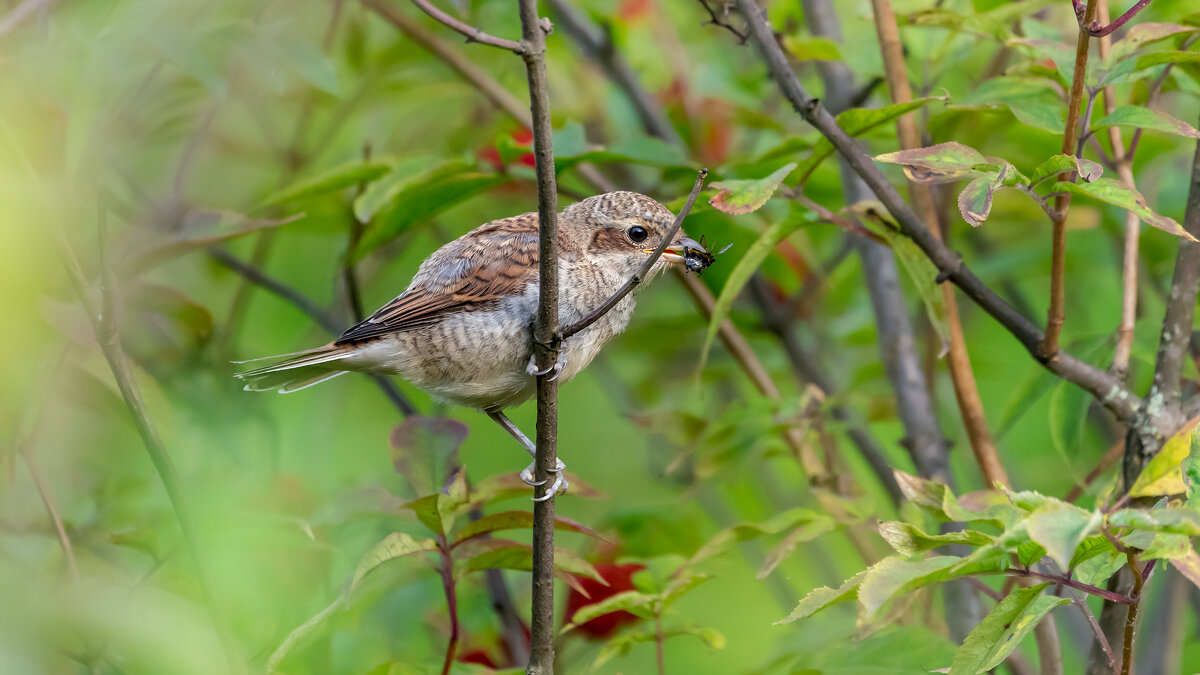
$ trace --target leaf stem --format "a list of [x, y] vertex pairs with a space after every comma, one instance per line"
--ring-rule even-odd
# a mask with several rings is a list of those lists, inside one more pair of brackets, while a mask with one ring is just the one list
[[460, 635], [460, 624], [458, 616], [456, 581], [453, 572], [453, 561], [448, 548], [445, 535], [438, 535], [438, 547], [441, 563], [438, 570], [441, 577], [448, 610], [450, 625], [450, 634], [445, 653], [441, 675], [448, 675], [454, 660]]

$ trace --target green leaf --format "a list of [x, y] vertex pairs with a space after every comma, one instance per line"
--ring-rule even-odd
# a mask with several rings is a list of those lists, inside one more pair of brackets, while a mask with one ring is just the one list
[[858, 600], [863, 610], [862, 619], [867, 621], [889, 600], [899, 594], [908, 592], [929, 584], [949, 580], [955, 576], [950, 570], [964, 560], [956, 556], [936, 556], [921, 560], [910, 560], [897, 556], [892, 556], [884, 559], [867, 569], [858, 589]]
[[459, 448], [468, 436], [469, 428], [461, 422], [445, 417], [429, 417], [421, 415], [411, 415], [392, 430], [389, 436], [392, 463], [396, 472], [403, 476], [416, 495], [423, 495], [438, 492], [450, 477], [447, 473], [448, 467], [457, 467], [460, 463], [457, 458]]
[[1119, 207], [1138, 215], [1143, 221], [1161, 230], [1192, 241], [1198, 241], [1177, 222], [1170, 218], [1159, 214], [1150, 209], [1144, 197], [1136, 190], [1116, 180], [1101, 177], [1094, 182], [1081, 184], [1065, 182], [1054, 183], [1050, 193], [1070, 192], [1091, 197]]
[[836, 521], [830, 517], [824, 517], [801, 525], [787, 535], [769, 552], [760, 568], [756, 574], [756, 579], [762, 579], [769, 575], [778, 565], [792, 553], [799, 544], [811, 541], [823, 534], [832, 530], [836, 527]]
[[796, 60], [803, 61], [815, 60], [838, 61], [843, 60], [838, 44], [829, 38], [821, 37], [803, 37], [789, 34], [783, 40], [783, 46]]
[[1200, 132], [1189, 124], [1166, 113], [1141, 106], [1121, 106], [1092, 124], [1093, 129], [1114, 126], [1142, 128], [1169, 133], [1192, 138], [1200, 138]]
[[[626, 655], [635, 644], [642, 643], [656, 642], [658, 637], [655, 633], [643, 631], [637, 631], [620, 634], [607, 642], [597, 655], [588, 670], [589, 674], [594, 672], [606, 663], [614, 658]], [[663, 630], [663, 637], [668, 638], [684, 635], [690, 635], [698, 638], [711, 648], [718, 649], [724, 648], [726, 642], [724, 635], [714, 629], [688, 625], [684, 627]]]
[[1043, 547], [1051, 558], [1063, 569], [1068, 569], [1077, 549], [1087, 536], [1098, 529], [1103, 519], [1099, 511], [1090, 512], [1062, 501], [1054, 500], [1034, 510], [1025, 523], [1026, 530], [1032, 540]]
[[[468, 524], [462, 528], [451, 545], [452, 548], [467, 540], [497, 531], [513, 529], [532, 529], [534, 521], [534, 514], [529, 511], [512, 510], [486, 515]], [[604, 539], [601, 535], [593, 530], [571, 519], [561, 516], [555, 516], [555, 530], [581, 533], [600, 539]]]
[[1193, 64], [1200, 63], [1200, 52], [1194, 51], [1179, 51], [1169, 50], [1148, 53], [1134, 58], [1123, 59], [1110, 66], [1103, 67], [1098, 71], [1097, 80], [1099, 87], [1126, 82], [1149, 75], [1142, 71], [1166, 64]]
[[351, 590], [357, 587], [361, 580], [369, 573], [382, 564], [389, 561], [417, 553], [434, 552], [438, 550], [436, 542], [432, 539], [426, 539], [418, 540], [405, 533], [396, 532], [389, 535], [376, 545], [372, 549], [360, 562], [355, 571], [351, 585]]
[[466, 504], [468, 498], [465, 480], [465, 469], [460, 468], [444, 491], [424, 496], [405, 503], [400, 507], [412, 511], [421, 523], [434, 534], [445, 536], [453, 526], [453, 522], [460, 508]]
[[1143, 22], [1133, 25], [1121, 40], [1115, 42], [1112, 49], [1105, 61], [1106, 65], [1117, 63], [1131, 57], [1143, 47], [1182, 33], [1197, 31], [1196, 27], [1169, 23], [1147, 22]]
[[776, 625], [793, 622], [800, 619], [809, 617], [831, 606], [857, 598], [859, 587], [867, 573], [867, 569], [846, 580], [837, 590], [827, 587], [817, 588], [807, 594], [798, 604], [787, 617], [774, 623]]
[[785, 511], [762, 523], [740, 524], [720, 531], [707, 542], [689, 559], [688, 564], [693, 565], [726, 551], [736, 543], [756, 539], [763, 536], [776, 534], [812, 522], [828, 521], [831, 529], [833, 521], [827, 516], [808, 509], [796, 508]]
[[554, 132], [552, 138], [555, 155], [556, 170], [562, 171], [582, 162], [605, 163], [630, 163], [664, 167], [685, 166], [689, 164], [688, 156], [681, 148], [657, 138], [646, 135], [635, 135], [621, 139], [606, 148], [587, 141], [584, 129], [578, 122], [570, 122]]
[[310, 84], [327, 93], [336, 96], [340, 93], [338, 74], [335, 66], [322, 52], [310, 43], [299, 40], [285, 40], [280, 46], [288, 66]]
[[1145, 497], [1184, 494], [1187, 489], [1183, 477], [1182, 464], [1189, 456], [1193, 446], [1200, 438], [1197, 429], [1200, 418], [1195, 418], [1189, 422], [1163, 445], [1162, 450], [1152, 458], [1135, 481], [1129, 492], [1131, 497]]
[[722, 323], [726, 320], [734, 301], [741, 290], [768, 256], [779, 243], [807, 223], [793, 219], [780, 219], [770, 225], [746, 251], [730, 273], [713, 307], [697, 367], [697, 372], [702, 371], [706, 365], [709, 353]]
[[1169, 507], [1148, 510], [1136, 509], [1123, 509], [1109, 515], [1107, 519], [1110, 526], [1127, 527], [1135, 530], [1192, 536], [1200, 536], [1200, 512], [1188, 508]]
[[[836, 116], [837, 123], [849, 136], [856, 137], [883, 125], [887, 124], [906, 114], [913, 112], [935, 101], [946, 101], [947, 97], [935, 97], [931, 96], [912, 100], [906, 103], [894, 104], [876, 109], [854, 108], [844, 111]], [[800, 184], [804, 184], [819, 165], [834, 152], [833, 145], [823, 136], [814, 147], [809, 157], [799, 164]]]
[[964, 530], [934, 535], [927, 534], [917, 527], [908, 523], [895, 521], [888, 521], [879, 523], [878, 532], [900, 555], [911, 556], [948, 544], [962, 544], [970, 546], [984, 546], [993, 542], [995, 538], [982, 532], [971, 530]]
[[[366, 190], [354, 201], [354, 214], [361, 223], [368, 223], [381, 210], [390, 205], [403, 190], [413, 183], [427, 175], [437, 164], [438, 159], [428, 156], [406, 157], [395, 163], [388, 173], [369, 185]], [[458, 165], [459, 170], [465, 170], [465, 165]]]
[[908, 178], [916, 182], [935, 183], [950, 182], [981, 173], [975, 167], [988, 164], [988, 160], [976, 150], [956, 142], [947, 142], [932, 146], [877, 155], [875, 161], [902, 165]]
[[1075, 59], [1075, 46], [1055, 39], [1049, 40], [1045, 39], [1013, 38], [1006, 43], [1036, 61], [1049, 60], [1053, 62], [1061, 80], [1068, 83], [1072, 81]]
[[1194, 550], [1190, 550], [1187, 554], [1181, 557], [1175, 558], [1170, 560], [1170, 564], [1184, 577], [1196, 586], [1200, 588], [1200, 555]]
[[366, 232], [355, 253], [359, 259], [406, 230], [414, 224], [425, 221], [477, 194], [511, 181], [511, 175], [464, 170], [468, 165], [459, 163], [451, 163], [412, 183], [395, 196], [390, 208], [378, 214]]
[[993, 609], [967, 637], [956, 653], [950, 671], [951, 675], [976, 675], [997, 667], [1047, 614], [1056, 607], [1069, 603], [1070, 599], [1042, 595], [1042, 591], [1051, 584], [1042, 584], [1037, 586], [1015, 590], [998, 603]]
[[173, 236], [165, 237], [155, 233], [147, 232], [139, 243], [139, 247], [122, 258], [115, 272], [125, 279], [131, 279], [182, 256], [202, 250], [213, 244], [232, 240], [254, 233], [279, 227], [303, 219], [306, 214], [301, 213], [280, 219], [253, 219], [239, 213], [227, 211], [202, 211], [188, 214], [180, 231]]
[[872, 229], [886, 241], [902, 267], [912, 281], [920, 296], [927, 315], [944, 348], [949, 344], [950, 334], [944, 297], [937, 279], [939, 271], [915, 242], [900, 233], [898, 227], [878, 202], [861, 202], [851, 208], [856, 211], [864, 212], [868, 221], [874, 225]]
[[[494, 539], [475, 539], [470, 541], [470, 547], [462, 549], [470, 554], [463, 562], [457, 573], [460, 576], [487, 569], [507, 569], [523, 571], [532, 571], [533, 553], [531, 546], [510, 540]], [[564, 572], [589, 578], [602, 583], [606, 583], [592, 565], [577, 555], [570, 551], [556, 547], [554, 554], [554, 566], [557, 572]]]
[[1071, 171], [1078, 173], [1081, 180], [1088, 182], [1093, 182], [1103, 174], [1103, 166], [1096, 162], [1086, 159], [1063, 154], [1053, 156], [1040, 164], [1034, 171], [1029, 180], [1028, 185], [1032, 187], [1045, 180], [1064, 172]]
[[787, 164], [761, 179], [745, 179], [718, 181], [710, 185], [718, 191], [716, 195], [709, 199], [709, 204], [727, 214], [740, 215], [755, 211], [768, 201], [785, 178], [796, 168], [797, 164], [793, 162]]
[[297, 182], [270, 195], [263, 200], [260, 206], [268, 206], [297, 200], [323, 194], [374, 181], [391, 172], [391, 165], [383, 162], [371, 162], [353, 161], [334, 167], [309, 178]]
[[619, 593], [592, 604], [586, 605], [577, 610], [573, 616], [569, 617], [569, 623], [563, 626], [560, 633], [566, 633], [580, 625], [605, 614], [622, 611], [629, 612], [645, 618], [654, 616], [654, 605], [661, 600], [660, 596], [647, 594], [632, 590]]
[[989, 216], [995, 190], [1003, 186], [1006, 174], [1007, 167], [992, 175], [983, 175], [970, 181], [960, 193], [957, 202], [961, 215], [968, 224], [974, 227], [981, 225]]
[[1055, 386], [1050, 399], [1048, 410], [1051, 440], [1054, 447], [1068, 464], [1071, 457], [1075, 456], [1082, 439], [1087, 411], [1092, 399], [1088, 393], [1074, 384], [1064, 381]]
[[1048, 82], [1038, 78], [1007, 76], [988, 79], [956, 104], [948, 107], [954, 110], [967, 110], [1005, 106], [1021, 123], [1060, 135], [1065, 128], [1066, 108], [1060, 97]]

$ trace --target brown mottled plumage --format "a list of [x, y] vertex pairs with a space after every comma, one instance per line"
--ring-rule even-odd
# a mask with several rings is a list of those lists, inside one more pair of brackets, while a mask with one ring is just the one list
[[[296, 391], [349, 371], [398, 374], [440, 400], [478, 408], [494, 413], [527, 400], [536, 389], [531, 369], [532, 327], [537, 305], [538, 221], [536, 212], [489, 222], [438, 249], [420, 267], [410, 286], [399, 296], [331, 343], [266, 367], [239, 374], [249, 390]], [[644, 195], [631, 192], [613, 192], [592, 197], [567, 207], [559, 216], [560, 323], [566, 326], [588, 315], [634, 274], [669, 229], [675, 217], [665, 206]], [[560, 378], [568, 381], [593, 359], [603, 345], [627, 326], [634, 308], [635, 296], [631, 293], [597, 322], [562, 344]], [[683, 264], [685, 248], [704, 250], [681, 232], [650, 273], [651, 279], [672, 263]], [[639, 241], [636, 228], [643, 228], [647, 235]]]

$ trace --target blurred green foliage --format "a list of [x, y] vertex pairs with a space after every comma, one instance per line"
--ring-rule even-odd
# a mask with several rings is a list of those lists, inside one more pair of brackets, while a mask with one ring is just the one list
[[[346, 326], [354, 321], [343, 267], [353, 264], [367, 311], [396, 295], [433, 249], [487, 220], [536, 209], [529, 139], [520, 125], [434, 55], [355, 1], [277, 3], [213, 0], [25, 1], [36, 9], [0, 38], [0, 294], [6, 319], [0, 347], [0, 673], [260, 673], [279, 651], [279, 673], [439, 673], [450, 624], [436, 561], [420, 546], [468, 525], [472, 506], [506, 526], [524, 526], [527, 494], [512, 483], [525, 458], [511, 438], [476, 411], [446, 408], [401, 381], [398, 388], [434, 424], [397, 442], [402, 416], [367, 378], [352, 375], [288, 397], [242, 392], [231, 361], [308, 348], [330, 336], [293, 304], [249, 284], [206, 252], [216, 245], [303, 294]], [[593, 564], [634, 561], [648, 568], [612, 605], [646, 618], [606, 644], [569, 630], [559, 638], [561, 672], [654, 672], [656, 620], [678, 638], [662, 644], [668, 671], [698, 673], [920, 673], [958, 663], [933, 589], [883, 607], [880, 620], [860, 623], [842, 606], [815, 620], [778, 625], [814, 587], [837, 586], [890, 552], [926, 550], [923, 515], [894, 505], [846, 436], [853, 423], [877, 436], [892, 466], [913, 472], [876, 342], [877, 331], [856, 256], [844, 257], [845, 233], [779, 193], [748, 215], [731, 216], [701, 201], [686, 224], [690, 235], [733, 246], [701, 279], [717, 296], [761, 270], [768, 293], [788, 300], [799, 339], [837, 385], [822, 398], [798, 380], [758, 312], [730, 289], [721, 303], [782, 392], [779, 401], [760, 396], [735, 359], [716, 345], [699, 372], [707, 322], [677, 283], [666, 279], [644, 293], [632, 327], [560, 395], [560, 451], [576, 479], [557, 509], [572, 524], [557, 533], [571, 571], [594, 574]], [[646, 135], [628, 98], [559, 29], [548, 39], [561, 201], [597, 191], [579, 170], [587, 162], [619, 185], [677, 205], [700, 165], [726, 185], [758, 185], [771, 174], [832, 211], [842, 210], [841, 178], [827, 145], [784, 104], [753, 49], [711, 25], [698, 2], [585, 0], [576, 8], [601, 25], [686, 143], [682, 148]], [[933, 144], [953, 141], [1028, 172], [1059, 152], [1075, 24], [1069, 2], [897, 2], [919, 114]], [[1014, 487], [1060, 498], [1082, 481], [1121, 432], [1083, 393], [1045, 373], [1001, 327], [964, 301], [963, 320], [984, 405]], [[1133, 171], [1153, 212], [1182, 222], [1193, 142], [1200, 78], [1188, 32], [1169, 32], [1090, 70], [1130, 105], [1096, 124], [1146, 126]], [[97, 201], [109, 211], [108, 261], [116, 276], [121, 340], [194, 515], [207, 592], [63, 267], [55, 232], [64, 232], [90, 281], [100, 276]], [[1069, 220], [1065, 345], [1099, 368], [1109, 365], [1120, 306], [1122, 203], [1079, 185]], [[1044, 316], [1049, 283], [1049, 222], [1033, 199], [989, 182], [990, 212], [980, 228], [967, 227], [954, 206], [959, 184], [943, 191], [950, 240], [981, 277], [1034, 319]], [[798, 2], [767, 2], [773, 26], [798, 59], [844, 59], [861, 83], [883, 74], [868, 2], [837, 3], [847, 45], [812, 37]], [[1142, 237], [1140, 306], [1130, 387], [1147, 388], [1178, 238], [1147, 227]], [[509, 666], [483, 574], [462, 574], [458, 583], [459, 654]], [[923, 349], [960, 493], [981, 489], [933, 327], [921, 318]], [[524, 102], [524, 70], [518, 57], [468, 43], [399, 0], [395, 8]], [[1145, 639], [1173, 624], [1190, 637], [1198, 630], [1195, 594], [1178, 575], [1162, 573], [1147, 590]], [[496, 35], [520, 34], [513, 2], [448, 0], [439, 4]], [[898, 150], [890, 113], [845, 112], [872, 154]], [[529, 581], [520, 545], [484, 561], [504, 572], [519, 614], [527, 612]], [[1091, 636], [1077, 613], [1059, 612], [1067, 672], [1080, 672]], [[1158, 0], [1135, 21], [1198, 24], [1190, 0]], [[450, 506], [412, 507], [443, 487], [447, 464], [467, 466]], [[832, 455], [839, 488], [811, 485], [799, 460]], [[1004, 610], [1016, 618], [1050, 611], [1031, 589], [1010, 595]], [[415, 542], [422, 552], [361, 571], [364, 557], [408, 551], [379, 543]], [[1078, 503], [1083, 514], [1111, 487], [1111, 472], [1090, 484]], [[1138, 107], [1172, 58], [1153, 120]], [[1200, 670], [1200, 641], [1186, 640], [1180, 668]], [[796, 458], [779, 434], [799, 428], [809, 456]], [[912, 316], [924, 317], [920, 289], [905, 281]], [[75, 559], [69, 563], [49, 512], [60, 516]], [[796, 63], [807, 86], [821, 91], [814, 62]], [[533, 405], [512, 412], [520, 427], [532, 429]], [[875, 91], [863, 107], [885, 109], [887, 96]], [[890, 521], [888, 542], [872, 531], [875, 520]], [[1089, 539], [1057, 541], [1064, 557]], [[781, 246], [753, 246], [765, 234]]]

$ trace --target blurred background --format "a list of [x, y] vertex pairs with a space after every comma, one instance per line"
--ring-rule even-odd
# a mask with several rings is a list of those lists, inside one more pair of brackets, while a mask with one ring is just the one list
[[[450, 624], [435, 556], [383, 564], [350, 593], [347, 583], [371, 548], [391, 532], [431, 536], [401, 503], [441, 487], [442, 458], [453, 446], [472, 486], [509, 482], [528, 460], [506, 433], [476, 411], [442, 406], [401, 380], [390, 397], [366, 376], [347, 376], [289, 396], [242, 392], [233, 362], [317, 346], [400, 292], [429, 252], [486, 221], [536, 209], [524, 68], [519, 57], [463, 40], [404, 1], [260, 2], [249, 0], [29, 0], [5, 3], [0, 21], [0, 355], [0, 673], [209, 673], [274, 668], [287, 673], [439, 672]], [[699, 280], [714, 295], [766, 227], [785, 221], [797, 226], [771, 254], [729, 315], [781, 395], [765, 396], [719, 340], [699, 368], [708, 320], [678, 278], [665, 277], [643, 292], [633, 324], [581, 376], [560, 390], [559, 452], [578, 481], [557, 511], [608, 539], [561, 531], [557, 543], [611, 577], [674, 568], [724, 528], [805, 506], [838, 521], [812, 542], [777, 550], [779, 529], [698, 563], [709, 579], [672, 603], [663, 659], [672, 673], [921, 672], [947, 665], [954, 646], [932, 593], [891, 624], [869, 632], [840, 608], [816, 620], [773, 627], [813, 587], [836, 584], [888, 550], [877, 536], [843, 527], [896, 517], [897, 508], [848, 435], [855, 429], [873, 436], [889, 465], [915, 472], [879, 355], [874, 313], [848, 235], [787, 198], [735, 217], [708, 206], [709, 189], [685, 224], [690, 235], [727, 251]], [[699, 2], [562, 0], [541, 8], [556, 24], [547, 49], [562, 206], [610, 185], [644, 192], [677, 209], [701, 165], [717, 180], [755, 179], [810, 156], [817, 137], [783, 101], [753, 48], [715, 25]], [[944, 11], [943, 19], [901, 27], [916, 95], [949, 96], [922, 108], [930, 142], [957, 140], [1029, 170], [1058, 150], [1061, 136], [1012, 113], [1059, 96], [1051, 84], [1005, 100], [977, 89], [984, 77], [1041, 61], [996, 41], [982, 16], [1007, 2], [896, 2], [897, 12]], [[1120, 432], [1085, 394], [1050, 377], [990, 318], [963, 300], [963, 320], [983, 404], [1013, 486], [1062, 496], [1085, 480]], [[1069, 220], [1066, 345], [1085, 360], [1107, 368], [1120, 309], [1123, 211], [1080, 198]], [[949, 239], [980, 276], [1040, 324], [1049, 278], [1049, 223], [1034, 203], [1016, 192], [998, 193], [989, 222], [972, 230], [959, 219], [947, 190]], [[799, 1], [765, 3], [806, 84], [823, 91], [815, 59], [848, 64], [867, 108], [887, 104], [868, 2], [836, 2], [847, 46], [812, 36]], [[111, 271], [117, 335], [190, 517], [195, 557], [67, 273], [72, 250], [96, 305], [103, 269]], [[959, 492], [985, 487], [969, 451], [937, 338], [907, 277], [901, 280]], [[1142, 291], [1130, 386], [1142, 393], [1148, 384], [1177, 239], [1149, 229], [1142, 235]], [[513, 665], [487, 576], [464, 573], [458, 587], [461, 670]], [[1139, 188], [1158, 212], [1183, 220], [1193, 141], [1147, 132], [1135, 165]], [[584, 672], [607, 649], [629, 652], [599, 665], [599, 673], [654, 673], [654, 644], [604, 642], [637, 625], [568, 631], [559, 642], [561, 672]], [[1163, 576], [1145, 630], [1182, 645], [1182, 669], [1200, 670], [1195, 589]], [[1069, 2], [1032, 2], [1005, 24], [1040, 40], [1072, 42], [1076, 27]], [[520, 35], [514, 2], [444, 0], [442, 8], [498, 36]], [[1193, 124], [1197, 118], [1197, 70], [1173, 71], [1157, 107]], [[804, 184], [805, 196], [835, 211], [845, 205], [837, 164], [827, 160]], [[836, 487], [817, 488], [780, 431], [800, 427], [807, 455], [832, 458]], [[1077, 615], [1062, 611], [1066, 671], [1079, 672], [1091, 636]], [[616, 52], [660, 116], [648, 121], [603, 65]], [[1159, 0], [1138, 21], [1177, 21], [1195, 9], [1188, 0]], [[501, 576], [519, 615], [528, 615], [529, 574], [511, 569]], [[529, 508], [526, 492], [506, 489], [480, 506], [485, 513]], [[819, 393], [780, 339], [779, 322], [828, 386]], [[864, 137], [875, 153], [897, 149], [890, 122]], [[529, 403], [510, 415], [532, 433], [535, 407]], [[395, 468], [426, 462], [430, 486]], [[1111, 483], [1111, 471], [1088, 484], [1081, 505]], [[783, 558], [765, 579], [755, 574], [774, 550]], [[1138, 81], [1120, 90], [1135, 102], [1147, 85]]]

